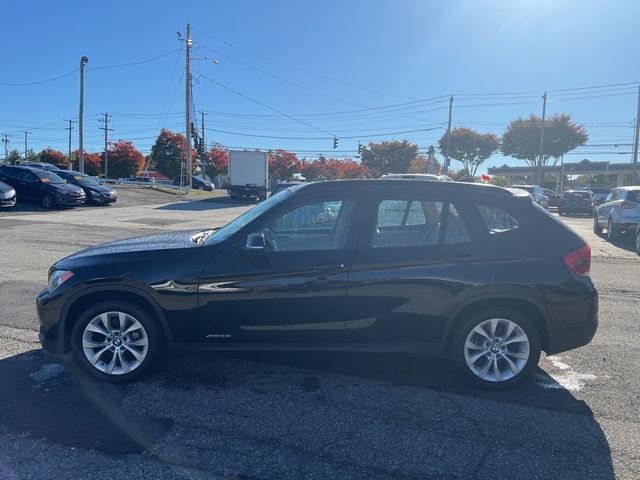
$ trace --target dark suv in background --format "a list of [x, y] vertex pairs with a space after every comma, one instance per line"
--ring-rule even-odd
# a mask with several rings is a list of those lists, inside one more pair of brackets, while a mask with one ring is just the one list
[[1, 165], [0, 170], [0, 180], [12, 186], [16, 191], [18, 199], [25, 199], [39, 202], [45, 208], [77, 206], [85, 203], [86, 197], [84, 191], [77, 186], [69, 184], [55, 173], [38, 168]]
[[597, 292], [590, 278], [590, 248], [581, 237], [537, 205], [526, 192], [476, 184], [402, 180], [328, 181], [294, 186], [270, 197], [222, 228], [170, 233], [121, 240], [87, 249], [54, 263], [49, 272], [49, 284], [37, 298], [41, 342], [48, 350], [73, 353], [78, 364], [100, 380], [120, 382], [140, 377], [165, 347], [225, 350], [333, 350], [414, 352], [448, 357], [458, 362], [470, 380], [486, 388], [503, 388], [518, 382], [535, 369], [542, 349], [551, 355], [587, 344], [596, 332], [598, 316]]

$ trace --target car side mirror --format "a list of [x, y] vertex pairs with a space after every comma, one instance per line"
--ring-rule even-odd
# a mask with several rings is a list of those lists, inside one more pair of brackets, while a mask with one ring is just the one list
[[245, 249], [253, 251], [263, 251], [265, 248], [265, 242], [264, 237], [262, 233], [250, 233], [247, 237], [245, 244]]

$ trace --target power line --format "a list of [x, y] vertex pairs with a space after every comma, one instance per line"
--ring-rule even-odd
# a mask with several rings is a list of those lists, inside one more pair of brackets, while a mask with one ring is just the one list
[[359, 90], [363, 90], [384, 95], [412, 100], [414, 97], [387, 92], [384, 91], [361, 86], [342, 80], [338, 79], [322, 74], [288, 64], [279, 60], [274, 59], [228, 42], [195, 28], [194, 30], [227, 46], [244, 52], [282, 66], [314, 76], [337, 83], [343, 84]]
[[299, 119], [291, 115], [274, 108], [248, 96], [200, 73], [196, 72], [202, 77], [219, 86], [241, 97], [253, 102], [277, 113], [293, 120], [323, 133], [325, 133], [333, 137], [333, 134], [323, 129], [317, 127], [309, 123]]
[[126, 63], [121, 64], [107, 65], [103, 66], [91, 67], [87, 68], [87, 71], [118, 68], [140, 65], [152, 62], [160, 59], [180, 51], [180, 49], [174, 49], [159, 55], [155, 56], [144, 60]]
[[301, 84], [269, 72], [260, 68], [247, 63], [230, 56], [219, 51], [206, 46], [200, 43], [194, 42], [195, 44], [220, 56], [228, 59], [245, 67], [261, 73], [275, 79], [322, 96], [344, 103], [354, 106], [363, 107], [362, 105], [323, 92]]
[[18, 83], [0, 82], [0, 86], [29, 86], [38, 85], [46, 83], [51, 82], [67, 77], [76, 73], [79, 69], [77, 68], [73, 70], [64, 74], [54, 77], [42, 80], [31, 82]]

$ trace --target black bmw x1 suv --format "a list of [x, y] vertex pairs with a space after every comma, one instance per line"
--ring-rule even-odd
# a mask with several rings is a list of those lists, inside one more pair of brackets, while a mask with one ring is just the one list
[[528, 194], [485, 185], [397, 180], [362, 180], [301, 184], [274, 195], [220, 229], [165, 233], [122, 240], [92, 247], [58, 261], [49, 270], [49, 285], [37, 297], [41, 342], [46, 349], [61, 353], [72, 352], [77, 362], [92, 376], [114, 383], [138, 379], [167, 347], [224, 350], [339, 350], [411, 352], [451, 357], [474, 384], [489, 388], [503, 388], [521, 381], [536, 367], [542, 349], [551, 355], [587, 344], [595, 334], [598, 321], [597, 292], [589, 276], [591, 250], [582, 238], [534, 203]]

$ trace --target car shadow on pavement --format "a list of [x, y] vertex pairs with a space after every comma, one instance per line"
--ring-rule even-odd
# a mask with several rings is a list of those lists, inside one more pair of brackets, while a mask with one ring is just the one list
[[[484, 392], [469, 387], [448, 362], [409, 355], [354, 353], [185, 353], [167, 355], [145, 379], [129, 385], [108, 385], [95, 381], [78, 370], [68, 358], [34, 350], [0, 360], [0, 443], [4, 437], [44, 441], [51, 460], [50, 471], [56, 471], [56, 448], [85, 452], [88, 466], [96, 463], [96, 453], [125, 464], [133, 458], [137, 465], [147, 462], [233, 478], [303, 478], [307, 477], [374, 478], [509, 478], [517, 471], [519, 478], [614, 479], [611, 454], [607, 439], [588, 405], [565, 390], [545, 391], [531, 382], [506, 392]], [[15, 461], [0, 449], [0, 475], [5, 468], [20, 479], [24, 461]]]
[[597, 237], [603, 242], [607, 242], [623, 250], [634, 253], [636, 252], [635, 245], [635, 236], [628, 234], [623, 234], [612, 241], [608, 241], [603, 237]]
[[251, 206], [256, 205], [256, 202], [236, 200], [233, 200], [228, 197], [217, 197], [215, 198], [211, 198], [199, 200], [183, 201], [168, 204], [155, 207], [156, 210], [183, 211], [201, 211], [221, 209], [238, 206]]

